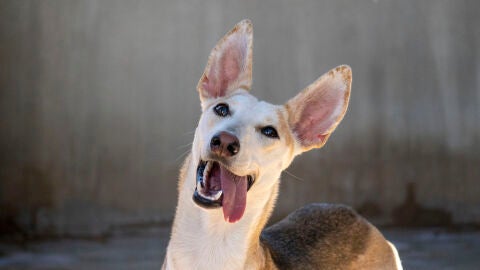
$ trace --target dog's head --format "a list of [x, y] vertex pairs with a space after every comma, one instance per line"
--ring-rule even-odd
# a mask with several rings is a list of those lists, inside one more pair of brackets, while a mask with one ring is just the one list
[[238, 24], [220, 40], [211, 53], [206, 67], [197, 87], [201, 99], [202, 114], [195, 134], [192, 155], [198, 161], [196, 187], [193, 197], [196, 203], [205, 208], [222, 207], [225, 220], [231, 222], [237, 221], [242, 217], [246, 207], [248, 190], [258, 188], [272, 188], [277, 179], [263, 175], [279, 175], [282, 170], [288, 167], [295, 156], [310, 149], [322, 147], [344, 116], [348, 104], [351, 82], [351, 69], [347, 66], [340, 66], [326, 73], [296, 96], [283, 105], [274, 105], [257, 99], [249, 93], [252, 81], [252, 44], [253, 34], [251, 21], [245, 20]]

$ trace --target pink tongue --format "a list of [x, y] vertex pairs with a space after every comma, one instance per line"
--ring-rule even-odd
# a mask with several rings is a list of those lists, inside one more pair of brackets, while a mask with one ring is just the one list
[[221, 166], [220, 167], [220, 175], [223, 194], [223, 198], [222, 202], [224, 218], [227, 222], [233, 223], [239, 220], [243, 216], [246, 206], [247, 182], [247, 176], [240, 177], [233, 174]]

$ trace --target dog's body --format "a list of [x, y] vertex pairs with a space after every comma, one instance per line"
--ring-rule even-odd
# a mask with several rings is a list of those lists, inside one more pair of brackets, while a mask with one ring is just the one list
[[252, 24], [246, 20], [236, 25], [213, 49], [204, 73], [197, 87], [200, 97], [203, 112], [196, 131], [191, 153], [184, 163], [180, 176], [178, 205], [163, 269], [401, 269], [395, 248], [385, 240], [379, 231], [348, 207], [338, 205], [314, 204], [298, 210], [282, 221], [267, 229], [263, 229], [273, 209], [278, 194], [280, 174], [291, 162], [295, 156], [305, 151], [323, 146], [346, 112], [351, 87], [351, 69], [347, 66], [340, 66], [324, 75], [284, 105], [274, 105], [258, 100], [247, 92], [251, 87], [252, 63]]

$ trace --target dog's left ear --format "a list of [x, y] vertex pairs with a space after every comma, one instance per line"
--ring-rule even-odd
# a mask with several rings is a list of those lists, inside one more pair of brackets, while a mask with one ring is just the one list
[[314, 148], [318, 148], [323, 146], [331, 134], [342, 119], [347, 109], [350, 93], [352, 77], [351, 67], [344, 65], [332, 69], [306, 88], [300, 93], [285, 104], [285, 107], [288, 113], [288, 122], [301, 148], [300, 152], [306, 151]]
[[210, 54], [208, 62], [204, 72], [197, 86], [202, 104], [207, 99], [221, 97], [226, 95], [235, 90], [241, 88], [246, 90], [250, 90], [252, 79], [252, 54], [253, 28], [250, 20], [244, 20], [240, 22], [220, 40]]

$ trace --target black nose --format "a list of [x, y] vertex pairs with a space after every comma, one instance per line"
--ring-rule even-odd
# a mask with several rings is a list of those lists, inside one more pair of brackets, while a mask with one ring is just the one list
[[240, 148], [240, 144], [237, 137], [234, 135], [230, 133], [226, 132], [223, 131], [213, 136], [210, 142], [210, 145], [211, 151], [223, 157], [228, 157], [236, 155], [239, 152]]

